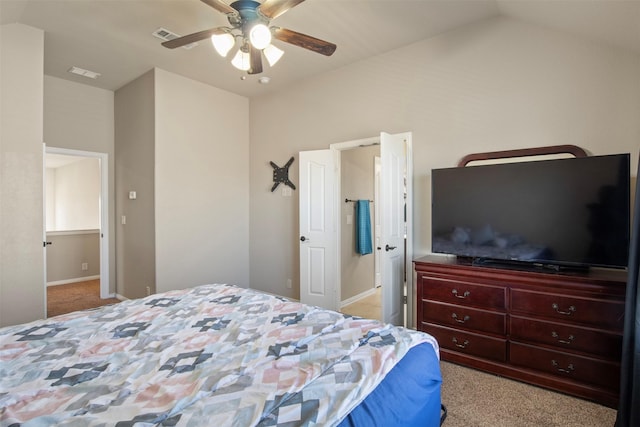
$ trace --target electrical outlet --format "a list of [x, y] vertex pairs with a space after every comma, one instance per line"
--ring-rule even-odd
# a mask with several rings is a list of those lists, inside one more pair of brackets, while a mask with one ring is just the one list
[[147, 286], [146, 288], [146, 292], [147, 296], [151, 295], [151, 290], [150, 286]]
[[292, 281], [291, 279], [287, 279], [286, 288], [288, 289], [292, 289]]
[[87, 271], [88, 269], [88, 263], [84, 262], [86, 263], [82, 263], [81, 266], [82, 271]]

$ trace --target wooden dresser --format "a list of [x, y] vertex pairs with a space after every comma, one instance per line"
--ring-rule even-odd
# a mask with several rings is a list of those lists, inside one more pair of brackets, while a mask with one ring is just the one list
[[595, 270], [584, 273], [534, 271], [474, 266], [468, 261], [439, 256], [427, 256], [414, 261], [417, 291], [417, 328], [438, 338], [442, 359], [594, 401], [615, 408], [618, 400], [626, 275], [625, 271]]

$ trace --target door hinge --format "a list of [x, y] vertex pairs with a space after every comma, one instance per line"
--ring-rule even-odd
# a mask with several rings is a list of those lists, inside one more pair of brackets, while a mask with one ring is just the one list
[[408, 299], [407, 301], [407, 296], [403, 296], [403, 302], [406, 306]]

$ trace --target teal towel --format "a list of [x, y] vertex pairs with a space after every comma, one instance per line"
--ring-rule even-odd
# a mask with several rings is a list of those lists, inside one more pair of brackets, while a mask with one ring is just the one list
[[372, 245], [371, 226], [369, 202], [368, 200], [358, 200], [356, 203], [356, 252], [362, 255], [364, 255], [372, 253]]

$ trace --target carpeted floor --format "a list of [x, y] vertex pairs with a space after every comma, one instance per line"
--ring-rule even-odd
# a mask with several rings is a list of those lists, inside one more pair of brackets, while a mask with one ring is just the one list
[[447, 407], [449, 413], [442, 427], [614, 427], [616, 410], [587, 401], [515, 381], [496, 376], [450, 363], [440, 362], [443, 377], [442, 394], [442, 401]]
[[97, 279], [88, 281], [47, 287], [47, 317], [50, 317], [75, 311], [93, 308], [101, 306], [120, 302], [120, 300], [114, 298], [104, 299], [100, 299], [100, 281]]

